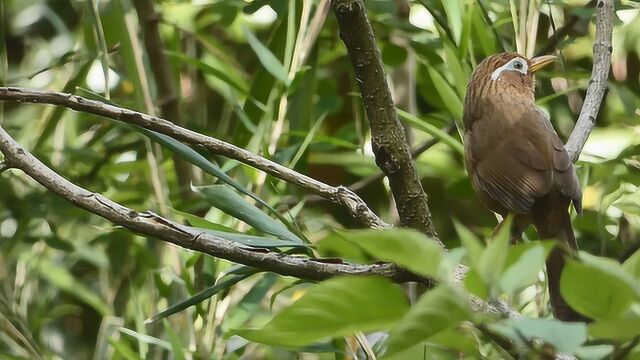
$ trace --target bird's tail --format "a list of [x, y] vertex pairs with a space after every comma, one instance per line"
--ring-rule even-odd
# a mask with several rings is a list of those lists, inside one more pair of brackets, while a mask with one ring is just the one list
[[[569, 255], [560, 247], [555, 247], [552, 251], [547, 260], [546, 264], [548, 276], [548, 284], [550, 299], [554, 315], [558, 319], [564, 321], [588, 321], [588, 319], [571, 308], [562, 297], [560, 291], [560, 277], [565, 264], [565, 258]], [[577, 250], [577, 245], [571, 223], [571, 219], [567, 210], [568, 204], [565, 206], [558, 204], [552, 207], [551, 211], [546, 212], [544, 219], [535, 219], [535, 225], [541, 239], [555, 239], [572, 250]]]

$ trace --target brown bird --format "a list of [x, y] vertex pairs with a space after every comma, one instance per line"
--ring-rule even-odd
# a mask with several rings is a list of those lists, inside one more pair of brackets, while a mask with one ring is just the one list
[[[568, 208], [572, 202], [577, 212], [581, 213], [581, 188], [573, 165], [548, 117], [535, 103], [534, 93], [535, 89], [534, 72], [556, 60], [556, 56], [543, 56], [529, 59], [516, 53], [502, 53], [485, 58], [475, 69], [468, 85], [464, 106], [464, 127], [465, 161], [472, 185], [483, 204], [491, 210], [505, 217], [510, 214], [514, 215], [512, 235], [519, 237], [524, 229], [531, 224], [535, 226], [541, 239], [556, 239], [573, 250], [577, 249]], [[584, 320], [582, 316], [569, 307], [560, 294], [560, 275], [564, 265], [564, 252], [556, 246], [547, 260], [550, 301], [556, 318], [567, 321]]]

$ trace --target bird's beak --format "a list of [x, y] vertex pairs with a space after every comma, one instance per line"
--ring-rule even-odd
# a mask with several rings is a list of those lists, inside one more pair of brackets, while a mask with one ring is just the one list
[[546, 56], [542, 56], [536, 57], [530, 60], [530, 70], [533, 74], [539, 70], [545, 66], [554, 62], [558, 59], [558, 57], [553, 55], [544, 55]]

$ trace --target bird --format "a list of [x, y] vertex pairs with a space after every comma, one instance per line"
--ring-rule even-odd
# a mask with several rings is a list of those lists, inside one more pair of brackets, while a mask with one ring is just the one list
[[550, 301], [554, 317], [562, 321], [587, 321], [585, 317], [570, 307], [560, 294], [560, 277], [568, 254], [578, 250], [569, 212], [572, 203], [578, 215], [582, 210], [582, 192], [575, 168], [548, 116], [535, 102], [535, 72], [557, 60], [557, 56], [547, 55], [529, 59], [515, 52], [507, 52], [489, 56], [479, 63], [471, 75], [464, 102], [463, 119], [465, 164], [471, 184], [484, 206], [503, 217], [512, 216], [512, 239], [521, 237], [522, 232], [530, 225], [534, 225], [541, 239], [555, 239], [562, 245], [554, 247], [546, 261]]

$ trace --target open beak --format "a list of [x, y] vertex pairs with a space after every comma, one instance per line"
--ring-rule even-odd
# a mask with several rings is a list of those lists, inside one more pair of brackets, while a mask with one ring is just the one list
[[530, 70], [533, 74], [539, 70], [547, 65], [552, 63], [556, 61], [559, 57], [552, 55], [544, 55], [546, 56], [542, 56], [536, 57], [530, 60]]

